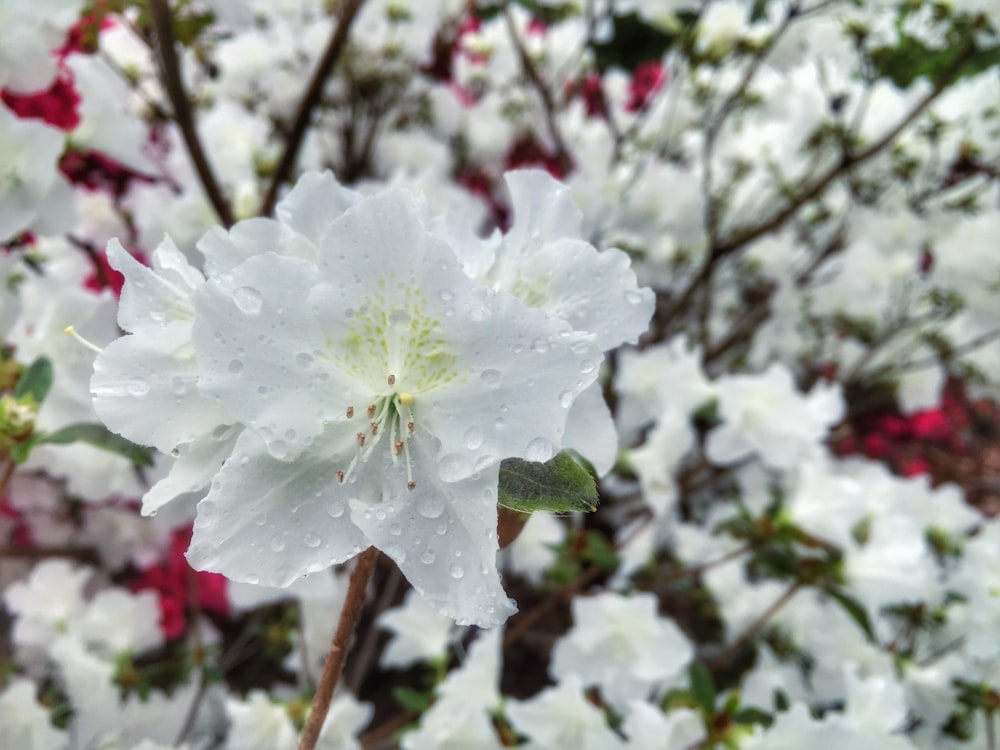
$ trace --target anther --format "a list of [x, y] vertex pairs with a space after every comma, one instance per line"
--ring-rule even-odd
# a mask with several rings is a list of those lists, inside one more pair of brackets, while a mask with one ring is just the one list
[[414, 481], [413, 482], [412, 480], [407, 482], [407, 489], [411, 491], [414, 490], [416, 485]]
[[397, 440], [394, 444], [394, 451], [397, 456], [401, 454], [404, 448], [404, 444], [402, 440]]
[[409, 421], [407, 424], [407, 428], [410, 433], [414, 432], [415, 427], [415, 423], [413, 421]]
[[346, 410], [346, 415], [348, 419], [353, 418], [354, 414], [354, 407], [352, 406], [348, 406]]
[[394, 374], [390, 374], [387, 378], [387, 382], [389, 386], [393, 386], [394, 385], [396, 381], [396, 377]]
[[373, 436], [377, 435], [379, 426], [378, 423], [373, 421], [370, 425], [371, 432], [372, 436]]
[[362, 432], [358, 432], [356, 436], [359, 444], [359, 446], [364, 446], [366, 437], [364, 433]]
[[376, 406], [377, 405], [373, 404], [368, 406], [367, 413], [369, 419], [372, 419], [374, 417], [376, 410]]
[[338, 479], [341, 484], [344, 483], [345, 477], [345, 473], [341, 470], [336, 471], [336, 473]]
[[103, 350], [91, 342], [84, 338], [75, 330], [74, 326], [70, 325], [64, 329], [64, 333], [72, 337], [85, 347], [97, 353], [101, 353]]

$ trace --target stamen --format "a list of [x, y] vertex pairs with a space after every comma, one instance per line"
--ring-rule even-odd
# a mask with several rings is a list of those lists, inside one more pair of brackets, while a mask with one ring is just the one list
[[353, 418], [354, 414], [354, 407], [352, 406], [348, 406], [346, 410], [346, 415], [348, 419]]
[[64, 333], [68, 334], [74, 338], [80, 343], [91, 350], [97, 353], [101, 353], [103, 350], [91, 342], [85, 339], [76, 331], [74, 326], [70, 325], [64, 329]]
[[396, 377], [394, 374], [390, 374], [387, 378], [387, 382], [389, 386], [393, 386], [394, 385], [396, 381]]
[[336, 475], [340, 483], [343, 484], [345, 480], [345, 475], [344, 471], [340, 470], [336, 471]]
[[363, 447], [365, 443], [366, 435], [362, 432], [358, 432], [356, 436], [359, 446]]
[[414, 481], [411, 480], [407, 482], [407, 489], [411, 491], [413, 491], [414, 490], [416, 485]]
[[411, 420], [412, 421], [408, 421], [407, 426], [408, 432], [412, 434], [414, 431], [415, 427], [415, 423]]
[[371, 432], [372, 436], [376, 436], [377, 435], [379, 426], [378, 423], [373, 421], [370, 425]]
[[373, 419], [375, 415], [376, 409], [376, 405], [374, 404], [369, 405], [367, 410], [368, 418]]
[[404, 442], [401, 440], [397, 440], [394, 444], [394, 451], [396, 456], [400, 455], [403, 450], [404, 446]]

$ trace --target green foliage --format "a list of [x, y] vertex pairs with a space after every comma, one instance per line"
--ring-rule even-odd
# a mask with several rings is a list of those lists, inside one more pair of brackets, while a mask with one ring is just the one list
[[80, 423], [65, 427], [52, 433], [42, 435], [33, 440], [33, 444], [48, 444], [63, 445], [78, 442], [82, 442], [103, 450], [120, 455], [128, 459], [137, 466], [151, 466], [153, 462], [150, 449], [136, 445], [122, 437], [111, 432], [101, 424], [93, 423]]
[[15, 386], [13, 394], [18, 400], [23, 400], [30, 396], [36, 405], [40, 405], [48, 394], [53, 382], [53, 368], [50, 360], [43, 356], [36, 359], [22, 374]]
[[525, 512], [541, 510], [553, 512], [591, 512], [597, 509], [598, 499], [596, 484], [590, 473], [567, 452], [561, 452], [549, 461], [543, 463], [526, 461], [519, 459], [506, 459], [501, 463], [499, 480], [498, 497], [499, 506]]

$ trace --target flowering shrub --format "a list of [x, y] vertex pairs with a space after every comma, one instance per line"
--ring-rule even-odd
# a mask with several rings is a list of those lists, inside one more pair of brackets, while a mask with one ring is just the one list
[[0, 22], [0, 429], [0, 747], [50, 750], [457, 748], [994, 748], [1000, 682], [1000, 528], [996, 520], [1000, 139], [1000, 15], [988, 0], [672, 0], [459, 2], [207, 0], [7, 0]]

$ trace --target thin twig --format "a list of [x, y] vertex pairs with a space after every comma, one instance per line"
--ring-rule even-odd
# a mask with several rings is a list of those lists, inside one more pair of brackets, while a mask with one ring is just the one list
[[817, 179], [810, 182], [807, 178], [793, 194], [794, 198], [770, 217], [733, 235], [721, 242], [713, 244], [706, 260], [685, 288], [679, 293], [665, 310], [658, 313], [658, 326], [662, 328], [681, 310], [685, 308], [701, 285], [711, 278], [715, 266], [718, 262], [756, 240], [780, 228], [804, 206], [824, 193], [834, 181], [853, 168], [860, 166], [878, 155], [888, 146], [929, 107], [960, 72], [970, 54], [975, 51], [975, 42], [970, 42], [942, 74], [929, 92], [894, 126], [881, 137], [856, 153], [844, 152], [838, 162]]
[[374, 573], [379, 553], [376, 547], [370, 547], [359, 555], [350, 577], [349, 586], [339, 620], [312, 704], [299, 744], [299, 750], [314, 750], [317, 741], [326, 719], [336, 686], [343, 668], [349, 644], [364, 606], [368, 587]]
[[551, 93], [535, 67], [517, 32], [509, 3], [504, 6], [505, 19], [511, 41], [517, 53], [522, 71], [538, 94], [543, 107], [547, 128], [556, 150], [556, 155], [560, 168], [564, 172], [568, 172], [573, 163], [568, 149], [556, 123], [556, 107]]
[[346, 47], [350, 29], [364, 0], [347, 0], [343, 6], [334, 31], [314, 72], [307, 90], [300, 103], [280, 161], [275, 171], [260, 209], [260, 215], [267, 216], [273, 212], [281, 186], [289, 179], [296, 163], [306, 133], [311, 122], [313, 111], [320, 101], [325, 84], [330, 74]]
[[803, 586], [802, 581], [796, 581], [771, 605], [738, 637], [733, 641], [710, 662], [709, 669], [713, 672], [726, 664], [733, 655], [756, 635], [780, 609], [784, 607]]
[[173, 117], [180, 130], [193, 164], [209, 201], [222, 224], [228, 228], [235, 223], [232, 209], [222, 191], [204, 151], [196, 129], [193, 109], [184, 89], [175, 43], [171, 13], [166, 0], [151, 0], [152, 21], [156, 33], [161, 79], [173, 109]]

